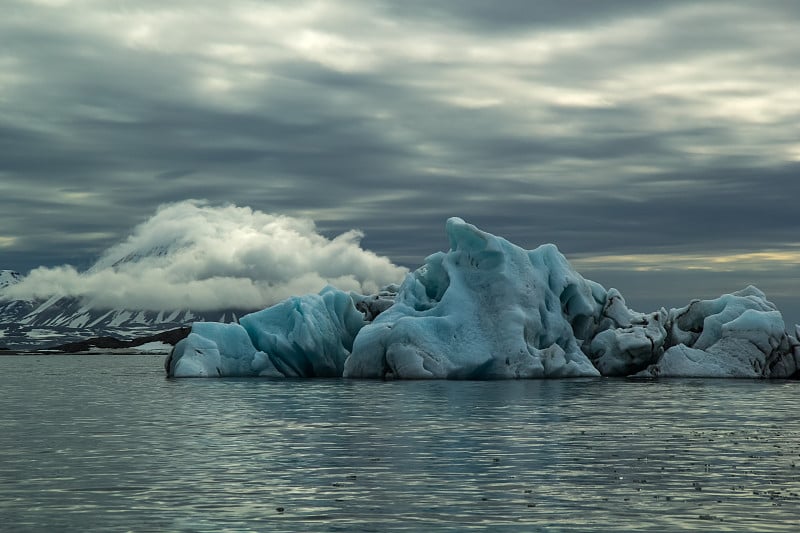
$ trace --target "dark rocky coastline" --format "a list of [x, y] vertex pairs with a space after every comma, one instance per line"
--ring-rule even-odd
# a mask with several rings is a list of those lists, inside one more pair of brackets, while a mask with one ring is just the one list
[[187, 336], [191, 332], [191, 327], [181, 327], [157, 333], [128, 340], [107, 336], [96, 337], [74, 342], [57, 345], [31, 349], [14, 349], [0, 346], [0, 355], [48, 354], [76, 354], [90, 351], [94, 348], [103, 349], [120, 349], [133, 348], [154, 342], [160, 342], [173, 345]]

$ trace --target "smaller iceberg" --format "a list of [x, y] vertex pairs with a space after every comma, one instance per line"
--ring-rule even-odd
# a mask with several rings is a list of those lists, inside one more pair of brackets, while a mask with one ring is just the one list
[[326, 287], [318, 294], [293, 297], [267, 309], [241, 317], [239, 324], [195, 322], [189, 336], [177, 344], [165, 363], [167, 374], [174, 377], [205, 377], [228, 376], [388, 378], [397, 379], [501, 379], [603, 376], [674, 377], [800, 378], [800, 332], [788, 334], [781, 314], [759, 289], [751, 287], [710, 300], [695, 300], [682, 308], [642, 313], [629, 309], [621, 293], [580, 276], [552, 243], [528, 251], [454, 217], [445, 224], [451, 250], [430, 255], [423, 266], [406, 277], [402, 284], [368, 296]]
[[[363, 314], [356, 307], [356, 303], [368, 299], [327, 286], [320, 293], [290, 298], [272, 307], [242, 317], [239, 324], [224, 324], [209, 322], [195, 322], [187, 338], [178, 343], [165, 364], [168, 375], [176, 377], [342, 377], [345, 359], [350, 355], [355, 337], [366, 322]], [[370, 302], [373, 307], [381, 307]]]
[[751, 285], [742, 290], [711, 300], [694, 300], [684, 308], [672, 310], [669, 317], [668, 348], [659, 359], [636, 375], [647, 377], [713, 377], [736, 378], [787, 377], [796, 373], [800, 365], [800, 350], [797, 339], [787, 334], [782, 315], [760, 290]]
[[669, 313], [664, 309], [648, 314], [641, 313], [628, 309], [625, 300], [617, 290], [612, 288], [608, 292], [595, 335], [584, 345], [584, 349], [589, 355], [593, 363], [603, 376], [626, 376], [636, 372], [658, 361], [664, 352], [665, 346], [668, 342]]

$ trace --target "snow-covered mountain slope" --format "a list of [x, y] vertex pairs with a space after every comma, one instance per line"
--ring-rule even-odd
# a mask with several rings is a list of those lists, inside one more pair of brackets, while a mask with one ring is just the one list
[[118, 328], [122, 329], [139, 328], [145, 326], [156, 326], [166, 324], [183, 324], [211, 318], [224, 322], [237, 321], [237, 313], [233, 311], [217, 311], [200, 313], [189, 310], [155, 311], [120, 309], [102, 309], [93, 307], [71, 297], [52, 297], [38, 305], [23, 316], [17, 316], [17, 322], [23, 326], [80, 329], [84, 328], [93, 330]]
[[127, 339], [188, 325], [196, 321], [236, 322], [240, 316], [253, 310], [245, 309], [227, 309], [199, 312], [186, 309], [157, 311], [129, 309], [109, 309], [96, 306], [74, 297], [61, 297], [55, 296], [45, 300], [2, 300], [6, 288], [21, 281], [22, 276], [16, 272], [8, 270], [0, 270], [0, 347], [20, 349], [39, 348], [76, 341], [92, 337], [108, 335], [123, 339]]
[[1, 291], [9, 286], [17, 283], [21, 280], [22, 276], [18, 272], [10, 270], [0, 270], [0, 291]]
[[[0, 348], [23, 349], [41, 348], [101, 336], [111, 336], [123, 339], [129, 339], [189, 325], [197, 321], [236, 322], [240, 316], [255, 309], [224, 309], [200, 312], [189, 309], [149, 310], [122, 307], [114, 308], [93, 303], [85, 299], [72, 296], [54, 296], [44, 299], [4, 299], [7, 288], [26, 279], [20, 273], [9, 270], [0, 270]], [[187, 244], [173, 237], [164, 236], [160, 242], [136, 243], [124, 242], [106, 252], [85, 274], [96, 273], [103, 270], [137, 269], [146, 261], [169, 261], [170, 256]]]
[[0, 346], [19, 349], [38, 348], [100, 336], [112, 336], [123, 339], [128, 339], [188, 325], [197, 321], [235, 322], [250, 310], [220, 310], [200, 312], [189, 310], [178, 310], [158, 311], [123, 309], [105, 309], [93, 307], [76, 298], [66, 297], [53, 297], [44, 301], [13, 300], [8, 302], [0, 302]]

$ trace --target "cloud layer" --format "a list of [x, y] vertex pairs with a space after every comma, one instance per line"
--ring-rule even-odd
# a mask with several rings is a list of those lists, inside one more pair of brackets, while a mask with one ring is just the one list
[[259, 309], [292, 295], [319, 291], [327, 283], [339, 288], [369, 294], [389, 283], [400, 282], [407, 270], [360, 247], [362, 235], [359, 231], [350, 231], [330, 239], [319, 234], [313, 222], [307, 219], [271, 215], [248, 208], [233, 206], [215, 207], [196, 200], [163, 206], [149, 219], [135, 228], [127, 239], [111, 248], [86, 272], [80, 272], [73, 266], [35, 268], [23, 281], [7, 290], [6, 298], [46, 298], [52, 296], [76, 296], [98, 307], [137, 309]]
[[[728, 257], [795, 250], [799, 240], [800, 154], [800, 57], [796, 52], [800, 2], [731, 0], [648, 2], [633, 0], [582, 2], [508, 0], [501, 3], [364, 0], [187, 1], [5, 0], [0, 21], [0, 267], [27, 271], [40, 265], [72, 264], [82, 269], [160, 205], [195, 198], [255, 207], [265, 212], [315, 220], [323, 235], [343, 234], [353, 227], [365, 228], [364, 246], [409, 268], [420, 264], [428, 253], [446, 246], [441, 225], [454, 214], [528, 248], [553, 241], [570, 257], [658, 254], [664, 260], [701, 254]], [[797, 281], [780, 284], [780, 296], [800, 298]], [[675, 293], [674, 278], [661, 278], [664, 293]], [[786, 269], [767, 279], [791, 279]], [[624, 273], [625, 265], [613, 260], [608, 265]]]

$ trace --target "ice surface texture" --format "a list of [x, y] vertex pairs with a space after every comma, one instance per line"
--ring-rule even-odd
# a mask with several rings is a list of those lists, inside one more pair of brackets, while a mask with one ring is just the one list
[[398, 293], [395, 304], [362, 330], [356, 338], [352, 354], [346, 361], [344, 377], [442, 378], [472, 379], [595, 376], [599, 373], [581, 350], [576, 336], [594, 331], [594, 316], [599, 314], [605, 300], [605, 290], [577, 274], [553, 245], [545, 245], [531, 251], [524, 250], [499, 237], [483, 232], [459, 219], [453, 218], [446, 223], [451, 249], [448, 253], [436, 253], [427, 258], [424, 266], [406, 278]]
[[454, 217], [445, 225], [451, 250], [430, 255], [420, 269], [408, 275], [400, 287], [393, 286], [378, 295], [364, 296], [327, 287], [318, 294], [294, 297], [267, 309], [242, 317], [239, 324], [194, 323], [191, 334], [177, 345], [166, 362], [167, 374], [176, 377], [239, 376], [304, 377], [490, 379], [636, 375], [642, 377], [689, 376], [720, 377], [797, 377], [800, 366], [800, 342], [786, 332], [781, 314], [755, 286], [712, 300], [695, 300], [683, 308], [643, 314], [629, 309], [620, 293], [580, 276], [552, 243], [528, 251]]
[[176, 377], [243, 376], [296, 377], [342, 377], [345, 360], [350, 354], [355, 336], [365, 323], [364, 315], [354, 307], [358, 297], [327, 286], [318, 294], [290, 298], [272, 307], [242, 317], [239, 324], [225, 324], [209, 322], [195, 322], [188, 337], [177, 344], [166, 364], [168, 374]]

